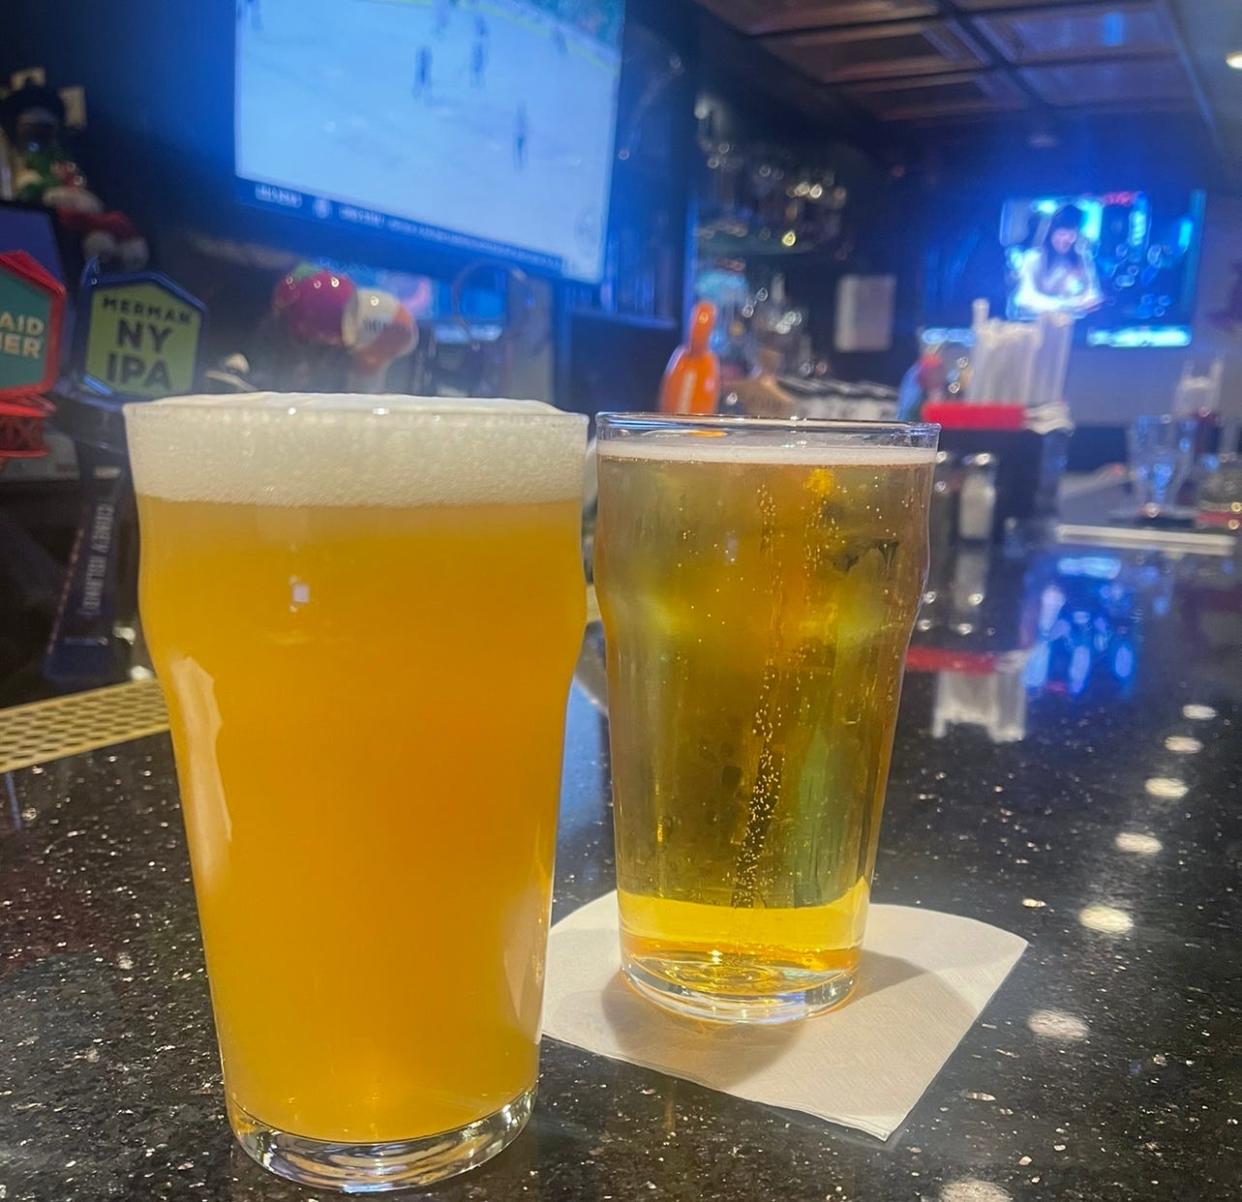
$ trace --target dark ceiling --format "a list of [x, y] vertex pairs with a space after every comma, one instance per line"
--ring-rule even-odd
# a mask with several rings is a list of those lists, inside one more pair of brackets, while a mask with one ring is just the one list
[[842, 0], [697, 0], [702, 5], [832, 96], [895, 128], [924, 128], [971, 122], [1021, 119], [1032, 129], [1078, 118], [1147, 118], [1153, 115], [1198, 115], [1213, 136], [1222, 173], [1237, 181], [1242, 172], [1242, 72], [1228, 69], [1223, 58], [1228, 49], [1242, 50], [1242, 0]]

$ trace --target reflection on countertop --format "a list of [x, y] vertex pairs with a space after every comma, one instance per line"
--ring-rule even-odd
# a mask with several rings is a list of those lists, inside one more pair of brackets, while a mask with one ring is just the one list
[[[761, 1107], [548, 1041], [535, 1120], [514, 1147], [480, 1171], [423, 1196], [440, 1200], [593, 1202], [606, 1199], [990, 1202], [1102, 1202], [1182, 1196], [1213, 1202], [1237, 1198], [1242, 1086], [1238, 860], [1242, 829], [1242, 592], [1232, 559], [1064, 546], [1008, 555], [1002, 547], [933, 579], [905, 685], [874, 897], [981, 918], [1030, 939], [1028, 952], [897, 1134], [885, 1143], [793, 1114]], [[283, 1202], [315, 1196], [265, 1175], [233, 1147], [226, 1123], [169, 746], [163, 734], [9, 773], [0, 802], [0, 1187], [6, 1202], [145, 1202], [156, 1198]], [[555, 909], [558, 917], [613, 886], [607, 743], [601, 675], [584, 666], [570, 701]], [[583, 663], [599, 655], [598, 634], [589, 636]]]

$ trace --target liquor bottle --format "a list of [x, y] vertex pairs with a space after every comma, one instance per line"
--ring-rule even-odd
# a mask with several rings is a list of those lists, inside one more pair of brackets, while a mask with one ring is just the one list
[[672, 354], [663, 376], [659, 401], [660, 412], [670, 414], [710, 414], [716, 410], [720, 384], [720, 369], [717, 357], [709, 348], [709, 340], [715, 324], [716, 312], [714, 305], [701, 301], [694, 306], [686, 345], [679, 346]]

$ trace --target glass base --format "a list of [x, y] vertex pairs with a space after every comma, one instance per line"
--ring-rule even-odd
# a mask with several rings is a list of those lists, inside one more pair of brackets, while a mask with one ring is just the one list
[[501, 1109], [465, 1127], [411, 1140], [376, 1143], [351, 1143], [318, 1140], [285, 1132], [270, 1126], [230, 1102], [229, 1119], [235, 1135], [244, 1150], [263, 1167], [281, 1177], [309, 1187], [351, 1193], [375, 1193], [428, 1185], [464, 1173], [491, 1159], [511, 1143], [526, 1125], [532, 1110], [535, 1091], [534, 1086]]
[[[825, 975], [794, 967], [739, 965], [735, 972], [705, 957], [680, 956], [676, 959], [633, 956], [623, 952], [623, 971], [630, 984], [645, 998], [676, 1014], [721, 1023], [774, 1024], [798, 1021], [829, 1010], [845, 1001], [855, 984], [855, 975], [848, 969]], [[710, 981], [710, 990], [696, 985]]]

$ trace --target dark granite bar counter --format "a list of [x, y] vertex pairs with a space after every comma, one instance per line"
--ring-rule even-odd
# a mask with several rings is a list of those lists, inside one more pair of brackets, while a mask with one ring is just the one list
[[[1007, 559], [1000, 550], [934, 577], [905, 688], [874, 897], [977, 917], [1025, 936], [1031, 947], [900, 1130], [886, 1142], [545, 1042], [539, 1105], [529, 1130], [495, 1162], [425, 1196], [443, 1200], [893, 1202], [1232, 1200], [1242, 1195], [1242, 972], [1239, 856], [1242, 845], [1242, 584], [1228, 558], [1063, 546]], [[8, 1202], [148, 1202], [155, 1199], [273, 1202], [317, 1196], [268, 1176], [235, 1147], [227, 1127], [169, 742], [160, 735], [10, 773], [0, 807], [0, 1198]], [[590, 636], [570, 706], [555, 907], [558, 917], [613, 886], [606, 721], [598, 705], [597, 637]]]

